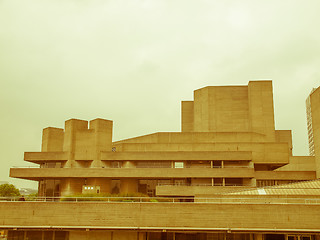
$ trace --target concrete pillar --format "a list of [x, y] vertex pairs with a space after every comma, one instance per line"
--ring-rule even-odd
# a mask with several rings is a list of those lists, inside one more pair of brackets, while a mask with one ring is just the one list
[[137, 240], [138, 236], [138, 233], [133, 231], [132, 232], [128, 231], [115, 231], [113, 232], [113, 236], [112, 240]]
[[134, 193], [138, 192], [138, 181], [137, 179], [123, 178], [121, 179], [120, 188], [120, 193]]
[[69, 234], [69, 240], [112, 240], [111, 233], [112, 235], [112, 232], [106, 231], [70, 231]]
[[94, 138], [93, 136], [94, 144], [93, 150], [94, 152], [93, 157], [93, 161], [91, 165], [93, 167], [101, 167], [106, 165], [101, 162], [101, 151], [112, 151], [112, 140], [113, 122], [109, 120], [99, 119], [95, 119], [91, 121], [90, 122], [90, 128], [93, 132]]
[[66, 179], [62, 179], [60, 185], [60, 196], [66, 196], [70, 195], [81, 194], [82, 192], [82, 186], [83, 186], [85, 182], [84, 179], [76, 178], [64, 178]]
[[86, 180], [87, 185], [98, 186], [100, 186], [100, 193], [111, 193], [111, 181], [110, 179], [102, 178], [87, 178], [87, 182]]
[[243, 181], [243, 185], [246, 186], [251, 186], [255, 187], [256, 185], [256, 179], [254, 178], [244, 178]]
[[63, 150], [64, 152], [68, 152], [68, 160], [66, 164], [65, 163], [65, 167], [76, 167], [75, 157], [76, 145], [76, 136], [78, 131], [81, 131], [88, 130], [88, 122], [83, 120], [73, 119], [71, 119], [65, 122], [65, 130], [64, 139]]
[[42, 146], [41, 151], [44, 152], [59, 152], [63, 151], [64, 133], [64, 129], [58, 128], [49, 127], [44, 129], [43, 128], [42, 139]]
[[138, 235], [138, 240], [145, 240], [146, 238], [146, 232], [139, 232]]
[[136, 165], [134, 161], [123, 161], [122, 168], [136, 168]]
[[254, 234], [254, 240], [264, 240], [264, 235], [262, 234]]
[[[110, 163], [106, 161], [101, 161], [101, 151], [112, 151], [112, 140], [113, 122], [109, 120], [99, 119], [95, 119], [90, 121], [89, 128], [93, 137], [93, 141], [92, 152], [93, 160], [90, 167], [99, 168], [110, 167]], [[90, 178], [92, 179], [88, 179], [88, 185], [93, 185], [100, 186], [101, 193], [111, 193], [111, 180], [102, 179], [96, 178], [97, 179]]]

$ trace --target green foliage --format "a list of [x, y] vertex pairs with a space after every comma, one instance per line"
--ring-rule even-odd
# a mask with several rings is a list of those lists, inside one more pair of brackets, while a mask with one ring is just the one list
[[19, 191], [14, 185], [10, 184], [4, 184], [0, 185], [0, 196], [3, 197], [11, 197], [20, 196], [20, 192]]
[[141, 193], [136, 193], [116, 194], [101, 193], [99, 194], [79, 194], [67, 196], [61, 198], [61, 201], [102, 201], [131, 202], [138, 202], [142, 201], [145, 202], [149, 202], [150, 200], [149, 196]]
[[38, 197], [38, 193], [34, 193], [32, 194], [26, 195], [25, 198], [26, 201], [35, 201]]

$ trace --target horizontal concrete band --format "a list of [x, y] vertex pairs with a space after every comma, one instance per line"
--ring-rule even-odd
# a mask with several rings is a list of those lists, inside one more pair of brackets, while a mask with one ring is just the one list
[[310, 180], [315, 179], [315, 171], [304, 172], [292, 171], [283, 172], [265, 171], [260, 171], [254, 172], [253, 168], [176, 168], [119, 168], [46, 168], [10, 168], [10, 177], [22, 178], [36, 180], [43, 178], [71, 178], [88, 178], [92, 177], [99, 178], [193, 178], [217, 178], [221, 177], [230, 178], [255, 178], [259, 180]]
[[316, 172], [314, 171], [268, 171], [256, 171], [255, 174], [255, 178], [258, 180], [312, 180], [316, 179]]
[[190, 151], [188, 152], [197, 151], [247, 151], [252, 152], [252, 158], [253, 162], [262, 164], [263, 163], [277, 163], [281, 165], [285, 164], [289, 162], [289, 152], [287, 143], [245, 143], [234, 142], [230, 143], [184, 143], [179, 144], [175, 143], [169, 144], [147, 143], [123, 143], [114, 146], [122, 152], [154, 152], [163, 151], [167, 152], [174, 151]]
[[252, 160], [252, 155], [250, 151], [196, 151], [192, 152], [188, 151], [173, 151], [169, 152], [164, 151], [160, 152], [101, 152], [101, 160], [121, 161], [122, 160], [139, 160], [137, 161], [146, 160], [160, 160], [164, 161], [169, 160], [178, 160], [182, 161], [195, 160], [201, 161], [202, 160], [244, 160], [248, 161]]
[[[265, 142], [265, 134], [253, 132], [238, 132], [232, 131], [234, 132], [159, 132], [142, 136], [127, 139], [113, 142], [113, 144], [128, 143], [204, 143], [227, 142]], [[280, 131], [283, 132], [283, 130]]]
[[79, 226], [90, 229], [173, 229], [193, 229], [216, 230], [226, 229], [249, 230], [260, 229], [260, 231], [268, 230], [281, 231], [296, 231], [309, 232], [319, 231], [320, 227], [320, 205], [288, 204], [218, 204], [192, 203], [99, 203], [95, 202], [89, 203], [82, 203], [66, 202], [62, 203], [50, 202], [0, 202], [0, 224], [2, 228], [20, 227], [27, 228], [54, 226], [60, 226], [60, 228], [79, 228]]
[[24, 160], [27, 161], [37, 163], [39, 163], [47, 161], [67, 161], [68, 159], [68, 153], [66, 152], [25, 152], [24, 155]]
[[151, 227], [153, 228], [145, 227], [119, 227], [115, 226], [113, 227], [109, 227], [101, 226], [103, 227], [81, 226], [1, 226], [0, 224], [0, 229], [13, 230], [58, 230], [87, 231], [105, 230], [110, 231], [125, 231], [152, 232], [177, 232], [181, 231], [186, 232], [210, 232], [225, 233], [223, 232], [230, 233], [242, 233], [246, 232], [255, 233], [275, 233], [279, 234], [284, 233], [319, 233], [320, 229], [265, 229], [249, 228], [251, 229], [245, 228], [187, 228], [183, 227], [179, 228], [161, 227]]
[[215, 177], [220, 178], [224, 177], [227, 178], [254, 178], [254, 168], [10, 168], [10, 177], [29, 179], [34, 180], [44, 178], [88, 178], [92, 177], [97, 178], [142, 178], [140, 179], [149, 178], [211, 178]]
[[[160, 152], [113, 152], [101, 152], [101, 160], [108, 161], [150, 161], [155, 160], [168, 161], [201, 161], [220, 160], [229, 161], [227, 160], [236, 161], [252, 161], [252, 153], [249, 151], [197, 151], [193, 152], [187, 151], [174, 151], [168, 152], [164, 151]], [[31, 162], [38, 163], [50, 161], [68, 161], [68, 152], [26, 152], [24, 155], [24, 160]], [[77, 152], [75, 155], [75, 160], [93, 160], [93, 158], [89, 159], [87, 157], [87, 153], [81, 155], [81, 152]]]

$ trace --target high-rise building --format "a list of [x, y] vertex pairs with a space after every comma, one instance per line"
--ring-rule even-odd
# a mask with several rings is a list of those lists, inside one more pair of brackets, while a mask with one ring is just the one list
[[[9, 235], [21, 239], [59, 239], [174, 239], [178, 240], [201, 239], [232, 239], [237, 240], [266, 239], [307, 240], [315, 239], [320, 232], [320, 205], [317, 175], [320, 137], [319, 88], [310, 96], [310, 112], [312, 121], [315, 156], [293, 156], [291, 130], [275, 130], [272, 81], [250, 81], [247, 86], [211, 86], [195, 90], [193, 101], [183, 101], [181, 107], [181, 132], [160, 132], [119, 141], [112, 142], [113, 121], [98, 118], [89, 122], [83, 120], [73, 119], [66, 121], [64, 129], [50, 127], [43, 130], [42, 152], [25, 152], [24, 160], [38, 164], [39, 168], [11, 168], [10, 176], [39, 182], [39, 196], [53, 202], [0, 203], [0, 211], [3, 211], [2, 228], [10, 229]], [[93, 194], [95, 200], [104, 200], [96, 196], [107, 196], [104, 202], [59, 202], [71, 196], [70, 200], [82, 200], [83, 194]], [[120, 195], [146, 196], [135, 198], [130, 197], [114, 202], [115, 197]], [[14, 208], [16, 212], [10, 215], [6, 210], [6, 206]]]
[[316, 89], [315, 87], [311, 92], [310, 94], [306, 100], [306, 105], [307, 123], [308, 136], [309, 148], [309, 152], [310, 156], [315, 156], [314, 145], [312, 121], [311, 105], [310, 96]]
[[312, 90], [312, 91], [307, 99], [307, 113], [308, 131], [309, 143], [310, 155], [314, 155], [315, 156], [316, 168], [317, 178], [320, 178], [320, 87], [317, 88]]

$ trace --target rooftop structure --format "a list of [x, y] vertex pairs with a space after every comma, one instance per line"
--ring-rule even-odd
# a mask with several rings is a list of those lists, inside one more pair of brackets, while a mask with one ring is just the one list
[[[320, 88], [314, 91], [309, 100], [312, 117], [314, 156], [293, 156], [291, 130], [275, 130], [272, 81], [250, 81], [247, 86], [210, 86], [194, 91], [194, 101], [183, 101], [181, 107], [181, 132], [160, 132], [114, 142], [112, 141], [113, 121], [98, 118], [89, 122], [83, 120], [73, 119], [66, 121], [64, 129], [50, 127], [43, 130], [42, 152], [26, 152], [23, 160], [38, 164], [38, 168], [11, 168], [10, 177], [39, 181], [39, 195], [43, 199], [66, 199], [70, 195], [73, 199], [82, 194], [96, 194], [93, 196], [110, 196], [105, 199], [108, 203], [65, 203], [58, 202], [28, 203], [28, 214], [16, 223], [17, 216], [11, 218], [2, 205], [6, 219], [2, 226], [37, 228], [63, 229], [65, 238], [74, 239], [142, 239], [261, 239], [290, 239], [290, 233], [296, 239], [314, 239], [316, 234], [320, 232], [320, 202], [318, 189], [312, 191], [302, 190], [308, 186], [319, 186], [315, 182], [304, 185], [296, 182], [316, 180], [320, 175], [320, 110]], [[117, 194], [141, 196], [138, 203], [110, 202]], [[299, 186], [300, 190], [288, 190], [294, 199], [288, 206], [288, 193], [279, 186]], [[305, 195], [311, 197], [314, 205], [306, 206]], [[19, 213], [21, 203], [12, 203]], [[279, 212], [278, 221], [271, 213]], [[11, 230], [9, 234], [21, 234], [16, 232]], [[293, 211], [299, 211], [300, 215], [296, 216]], [[52, 216], [47, 219], [46, 214]]]

